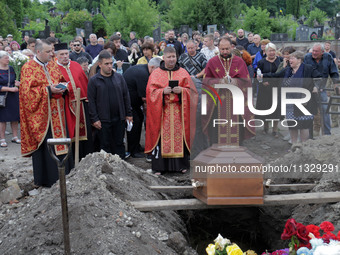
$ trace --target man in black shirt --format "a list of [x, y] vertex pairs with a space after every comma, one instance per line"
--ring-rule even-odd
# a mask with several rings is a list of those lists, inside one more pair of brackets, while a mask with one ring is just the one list
[[243, 46], [246, 50], [249, 44], [249, 41], [248, 40], [245, 36], [244, 30], [243, 29], [239, 29], [238, 32], [238, 36], [236, 40], [237, 44], [238, 45], [240, 45]]
[[182, 48], [181, 43], [176, 40], [175, 38], [175, 34], [174, 30], [169, 30], [168, 32], [168, 36], [169, 38], [167, 42], [166, 40], [167, 47], [174, 47], [176, 49], [177, 57], [178, 58], [182, 53]]
[[131, 101], [133, 120], [133, 126], [131, 131], [127, 133], [128, 150], [133, 158], [141, 158], [145, 157], [140, 142], [142, 127], [144, 116], [143, 112], [141, 108], [146, 102], [146, 89], [148, 81], [150, 75], [154, 70], [160, 66], [161, 58], [154, 57], [150, 60], [148, 64], [135, 65], [129, 68], [123, 75], [127, 85], [129, 92]]
[[99, 130], [100, 149], [102, 149], [106, 152], [119, 155], [123, 160], [125, 157], [125, 148], [124, 143], [125, 121], [132, 122], [132, 113], [129, 92], [124, 78], [119, 74], [113, 71], [113, 62], [111, 54], [108, 51], [104, 50], [98, 55], [98, 60], [100, 71], [90, 79], [88, 86], [89, 112], [92, 125]]
[[114, 35], [110, 37], [110, 42], [111, 40], [114, 44], [117, 50], [115, 55], [114, 56], [117, 61], [121, 61], [127, 63], [129, 62], [128, 57], [128, 53], [124, 50], [121, 49], [121, 39], [118, 35]]
[[86, 57], [88, 59], [88, 63], [91, 64], [93, 60], [89, 53], [83, 51], [82, 49], [82, 45], [80, 41], [76, 40], [75, 39], [73, 46], [74, 50], [71, 54], [70, 52], [70, 56], [69, 56], [72, 61], [77, 61], [78, 58], [82, 57]]

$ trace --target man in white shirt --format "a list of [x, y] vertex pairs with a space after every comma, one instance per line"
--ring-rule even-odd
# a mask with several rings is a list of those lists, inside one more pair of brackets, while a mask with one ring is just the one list
[[219, 54], [219, 50], [218, 49], [214, 44], [214, 35], [212, 34], [206, 34], [208, 35], [204, 36], [204, 45], [206, 46], [201, 49], [201, 53], [203, 53], [206, 57], [207, 61], [208, 61], [213, 57]]

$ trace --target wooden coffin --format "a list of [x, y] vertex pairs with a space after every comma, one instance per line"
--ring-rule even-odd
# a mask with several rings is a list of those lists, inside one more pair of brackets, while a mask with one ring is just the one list
[[193, 195], [208, 205], [246, 205], [263, 204], [263, 179], [262, 168], [263, 160], [259, 157], [252, 153], [244, 147], [213, 144], [214, 145], [203, 151], [192, 161], [191, 168], [191, 175], [193, 182], [193, 186], [199, 186], [193, 190]]

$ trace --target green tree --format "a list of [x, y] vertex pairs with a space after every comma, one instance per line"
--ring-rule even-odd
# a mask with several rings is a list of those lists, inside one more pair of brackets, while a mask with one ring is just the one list
[[13, 18], [14, 18], [17, 25], [17, 27], [19, 27], [20, 29], [24, 13], [23, 10], [23, 4], [22, 0], [5, 0], [6, 5], [12, 10], [14, 14]]
[[260, 8], [256, 8], [252, 6], [253, 7], [249, 8], [244, 12], [243, 13], [244, 17], [243, 28], [248, 31], [252, 31], [253, 32], [261, 35], [261, 37], [265, 37], [269, 38], [271, 34], [271, 21], [269, 12], [267, 10], [263, 10]]
[[169, 23], [175, 27], [179, 27], [181, 25], [188, 25], [192, 27], [196, 27], [198, 22], [203, 25], [216, 24], [223, 24], [230, 28], [234, 21], [235, 17], [238, 13], [237, 7], [241, 6], [239, 0], [213, 0], [209, 1], [203, 0], [189, 0], [185, 1], [177, 0], [173, 0], [171, 3], [170, 10], [168, 11], [167, 16]]
[[299, 18], [301, 14], [300, 15], [301, 5], [301, 0], [286, 0], [286, 10], [287, 14], [291, 14], [295, 16], [297, 18]]
[[296, 36], [296, 28], [300, 25], [293, 19], [293, 15], [288, 15], [284, 16], [280, 15], [277, 15], [275, 19], [271, 19], [271, 29], [272, 33], [287, 33], [289, 37], [293, 39], [294, 40]]
[[98, 14], [94, 16], [92, 21], [93, 23], [93, 32], [99, 37], [105, 37], [103, 36], [107, 35], [106, 30], [107, 25], [107, 21], [105, 19], [102, 15], [103, 14]]
[[317, 8], [314, 9], [314, 10], [310, 12], [308, 18], [305, 22], [308, 26], [313, 27], [314, 25], [315, 20], [319, 25], [323, 25], [327, 18], [327, 14], [323, 11]]
[[77, 11], [76, 11], [72, 9], [70, 11], [62, 20], [64, 27], [63, 26], [63, 31], [71, 35], [76, 35], [76, 28], [84, 28], [84, 22], [87, 21], [91, 21], [92, 19], [91, 15], [85, 10]]
[[261, 7], [263, 9], [267, 9], [267, 0], [257, 0], [258, 4], [257, 2], [257, 7]]
[[27, 15], [30, 20], [35, 21], [37, 20], [35, 19], [40, 19], [42, 20], [46, 18], [47, 18], [51, 17], [49, 16], [47, 6], [40, 3], [39, 0], [34, 0], [31, 4], [26, 10], [25, 8], [25, 15]]
[[0, 18], [1, 16], [0, 23], [0, 34], [4, 36], [5, 36], [8, 34], [12, 34], [14, 39], [15, 40], [21, 42], [21, 35], [17, 29], [15, 24], [12, 18], [14, 14], [13, 12], [5, 3], [1, 2], [0, 3]]
[[317, 1], [315, 5], [316, 7], [325, 12], [329, 16], [327, 17], [332, 17], [336, 16], [336, 12], [339, 11], [340, 6], [340, 2], [337, 0], [324, 0], [320, 1]]
[[136, 31], [139, 36], [151, 35], [154, 28], [158, 26], [159, 20], [159, 13], [154, 3], [149, 0], [132, 0], [128, 1], [122, 0], [116, 0], [110, 4], [108, 0], [103, 0], [103, 2], [101, 5], [101, 9], [105, 16], [107, 20], [107, 31], [109, 35], [116, 31], [120, 31], [123, 37], [127, 38], [130, 31]]

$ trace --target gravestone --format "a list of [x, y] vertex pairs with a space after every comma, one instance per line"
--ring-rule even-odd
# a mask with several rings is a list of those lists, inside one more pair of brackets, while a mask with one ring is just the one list
[[157, 41], [161, 41], [161, 28], [159, 27], [153, 30], [153, 37], [155, 42]]
[[223, 36], [227, 31], [225, 26], [224, 25], [220, 25], [220, 31], [219, 31], [221, 36]]
[[187, 25], [181, 25], [180, 30], [180, 34], [186, 33], [189, 34], [189, 26]]
[[272, 33], [271, 36], [270, 40], [273, 41], [288, 41], [288, 34], [286, 33]]
[[46, 25], [45, 28], [44, 32], [45, 34], [45, 38], [51, 37], [50, 36], [50, 26]]
[[85, 32], [85, 38], [89, 38], [90, 34], [92, 34], [92, 21], [86, 21], [84, 22]]
[[203, 31], [203, 25], [201, 24], [197, 24], [197, 29], [201, 34]]
[[38, 34], [39, 39], [45, 39], [48, 37], [45, 37], [45, 31], [39, 31]]
[[207, 33], [210, 34], [214, 34], [215, 30], [217, 30], [217, 25], [207, 25]]
[[310, 37], [309, 28], [310, 27], [303, 25], [299, 26], [296, 30], [296, 41], [308, 41], [310, 40], [309, 35]]
[[29, 37], [33, 37], [33, 36], [35, 32], [34, 30], [24, 30], [20, 31], [22, 32], [22, 37], [26, 36], [27, 34]]

